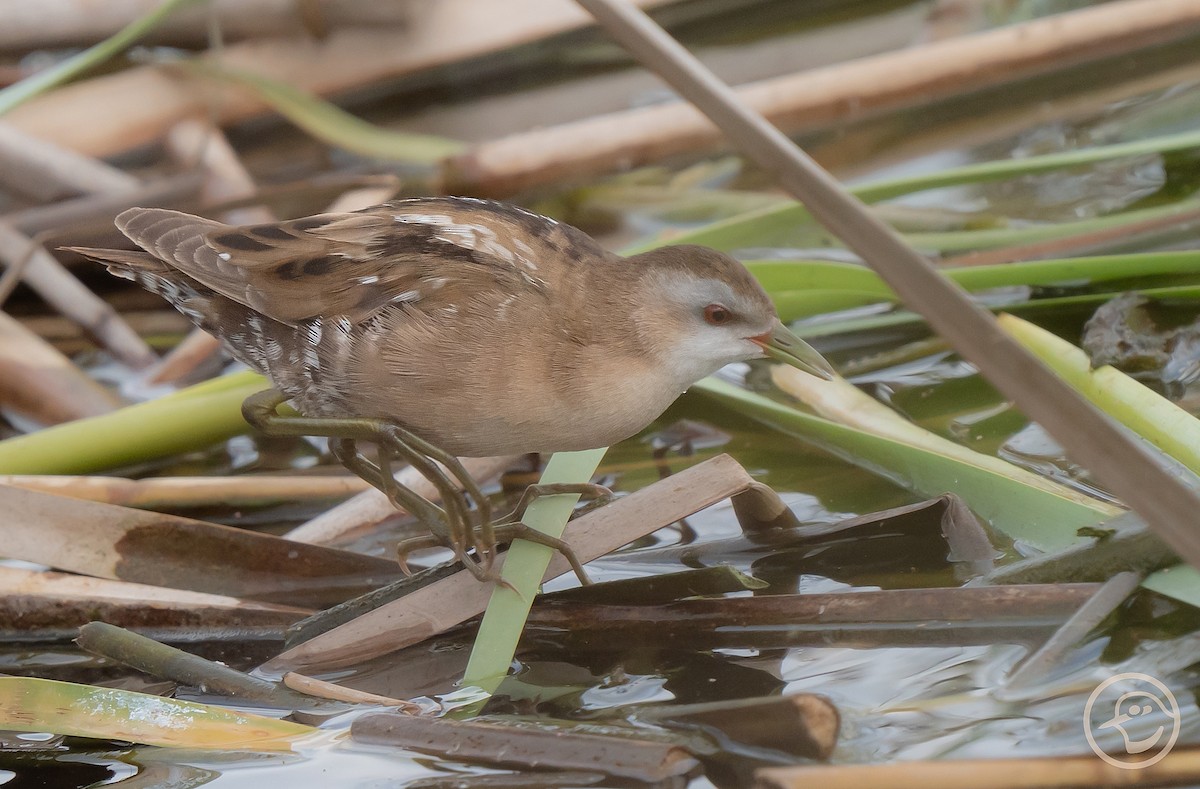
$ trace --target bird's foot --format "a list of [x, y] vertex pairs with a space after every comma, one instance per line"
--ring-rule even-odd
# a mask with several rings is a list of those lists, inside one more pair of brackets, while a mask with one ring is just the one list
[[[589, 483], [557, 483], [533, 485], [527, 487], [517, 505], [509, 515], [500, 519], [489, 528], [497, 544], [507, 544], [519, 538], [549, 547], [563, 555], [582, 584], [589, 585], [591, 581], [573, 548], [564, 540], [544, 533], [530, 527], [521, 520], [530, 504], [540, 497], [550, 495], [575, 494], [589, 501], [586, 505], [572, 513], [573, 517], [601, 506], [614, 498], [615, 494], [606, 487]], [[481, 570], [482, 565], [462, 552], [443, 535], [433, 533], [427, 536], [406, 539], [397, 545], [397, 558], [404, 572], [408, 572], [407, 558], [413, 551], [437, 547], [446, 547], [455, 551], [456, 558], [464, 562], [469, 570], [473, 568]], [[475, 574], [482, 580], [498, 580], [493, 572], [485, 578], [480, 572]]]
[[[492, 570], [495, 553], [491, 503], [456, 457], [431, 444], [400, 425], [380, 419], [354, 418], [305, 417], [277, 412], [288, 397], [277, 390], [268, 390], [248, 397], [242, 408], [246, 420], [264, 434], [275, 436], [322, 436], [330, 438], [331, 451], [347, 468], [384, 493], [393, 504], [418, 518], [445, 544], [453, 548], [456, 556], [478, 579], [495, 581], [496, 575]], [[442, 500], [441, 507], [395, 480], [391, 466], [395, 460], [407, 461], [434, 486]], [[377, 449], [374, 462], [358, 451], [357, 444], [363, 441], [373, 443]], [[478, 529], [474, 527], [473, 514], [481, 525]]]

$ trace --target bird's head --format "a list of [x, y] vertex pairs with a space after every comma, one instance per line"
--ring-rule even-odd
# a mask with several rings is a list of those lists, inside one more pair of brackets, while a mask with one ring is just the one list
[[657, 249], [632, 258], [642, 279], [646, 300], [637, 313], [647, 328], [663, 340], [663, 359], [689, 384], [732, 362], [768, 357], [824, 379], [832, 379], [834, 371], [821, 355], [782, 324], [768, 295], [741, 262], [725, 254], [703, 246], [682, 245]]

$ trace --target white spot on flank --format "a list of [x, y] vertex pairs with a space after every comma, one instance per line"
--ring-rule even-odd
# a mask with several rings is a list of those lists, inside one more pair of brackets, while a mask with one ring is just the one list
[[395, 296], [390, 300], [393, 302], [415, 302], [420, 300], [421, 296], [419, 291], [413, 290], [407, 290]]
[[319, 345], [322, 339], [323, 331], [322, 320], [316, 319], [306, 327], [307, 341], [311, 346], [315, 346]]
[[231, 254], [227, 252], [219, 252], [218, 257], [223, 261], [227, 261], [231, 260]]
[[449, 281], [448, 278], [442, 277], [433, 277], [428, 280], [428, 283], [432, 290], [437, 290], [443, 287]]
[[363, 285], [371, 285], [379, 282], [380, 277], [376, 275], [369, 275], [371, 276], [359, 277], [358, 282]]

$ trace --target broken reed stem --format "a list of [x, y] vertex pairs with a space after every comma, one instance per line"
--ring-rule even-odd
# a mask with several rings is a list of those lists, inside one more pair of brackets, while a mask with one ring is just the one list
[[282, 709], [305, 710], [342, 709], [347, 700], [307, 695], [291, 686], [258, 678], [218, 663], [150, 639], [128, 630], [101, 622], [90, 622], [80, 628], [75, 642], [81, 649], [131, 667], [157, 678], [200, 689], [201, 691], [259, 703]]

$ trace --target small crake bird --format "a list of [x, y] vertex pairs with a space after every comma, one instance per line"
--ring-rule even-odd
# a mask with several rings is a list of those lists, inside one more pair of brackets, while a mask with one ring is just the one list
[[[423, 521], [480, 578], [490, 578], [496, 534], [487, 500], [455, 457], [577, 450], [610, 445], [635, 434], [663, 412], [691, 384], [731, 362], [769, 356], [825, 378], [833, 371], [819, 354], [782, 325], [766, 293], [740, 262], [701, 246], [672, 246], [625, 258], [608, 251], [573, 227], [510, 205], [475, 198], [402, 199], [357, 212], [324, 214], [278, 223], [237, 227], [171, 210], [132, 208], [117, 216], [116, 226], [143, 251], [73, 249], [168, 300], [192, 321], [222, 340], [233, 356], [268, 377], [275, 388], [246, 400], [246, 420], [268, 435], [326, 435], [337, 459]], [[406, 459], [431, 480], [443, 498], [441, 508], [395, 482], [390, 465], [393, 458]], [[507, 532], [551, 544], [577, 562], [563, 543], [526, 533], [514, 519]], [[356, 441], [372, 441], [379, 449], [374, 462], [357, 452]], [[301, 416], [280, 415], [276, 408], [289, 401]], [[472, 523], [471, 500], [477, 509], [478, 528]]]

